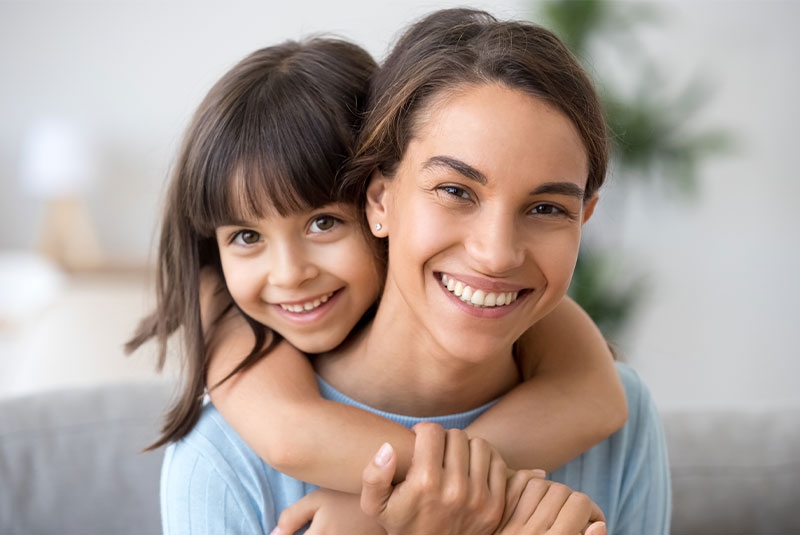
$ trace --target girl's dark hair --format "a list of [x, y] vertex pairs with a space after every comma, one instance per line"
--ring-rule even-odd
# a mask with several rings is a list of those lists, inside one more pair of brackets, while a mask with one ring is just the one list
[[[215, 234], [217, 226], [261, 218], [271, 209], [285, 215], [339, 201], [338, 172], [351, 155], [367, 96], [369, 80], [377, 67], [369, 54], [357, 45], [336, 39], [318, 38], [302, 42], [288, 42], [256, 51], [237, 64], [214, 85], [197, 110], [189, 126], [172, 175], [165, 206], [158, 253], [156, 286], [157, 304], [154, 312], [142, 320], [133, 338], [125, 346], [130, 353], [152, 337], [159, 341], [158, 369], [164, 367], [168, 337], [180, 328], [184, 355], [182, 392], [167, 412], [161, 436], [149, 449], [183, 438], [197, 422], [206, 386], [207, 354], [199, 303], [200, 271], [205, 268], [213, 269], [224, 281]], [[245, 315], [257, 339], [252, 350], [234, 372], [245, 368], [263, 356], [278, 339], [278, 334]]]
[[607, 134], [603, 111], [589, 78], [563, 43], [551, 32], [534, 24], [523, 22], [502, 22], [485, 12], [468, 9], [449, 9], [435, 12], [410, 27], [401, 37], [373, 80], [370, 90], [370, 108], [359, 139], [357, 150], [343, 182], [347, 197], [365, 203], [367, 186], [373, 171], [380, 170], [385, 176], [392, 176], [418, 126], [420, 117], [436, 96], [473, 84], [496, 83], [520, 90], [545, 101], [565, 114], [576, 126], [587, 152], [589, 164], [585, 198], [590, 199], [604, 182], [608, 159]]

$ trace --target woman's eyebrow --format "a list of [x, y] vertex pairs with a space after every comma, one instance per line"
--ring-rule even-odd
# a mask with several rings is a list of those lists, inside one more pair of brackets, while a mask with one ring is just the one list
[[550, 182], [542, 184], [537, 187], [530, 193], [531, 195], [552, 194], [564, 195], [578, 198], [584, 200], [585, 190], [574, 183], [570, 182]]
[[[468, 164], [456, 158], [447, 156], [435, 156], [428, 159], [423, 166], [423, 170], [438, 167], [444, 167], [453, 170], [467, 178], [483, 185], [488, 185], [488, 180], [482, 172]], [[531, 195], [552, 194], [564, 195], [583, 199], [585, 194], [585, 190], [572, 182], [564, 181], [566, 182], [549, 182], [538, 186], [530, 193]]]
[[489, 184], [486, 176], [480, 171], [460, 160], [449, 156], [435, 156], [428, 159], [423, 166], [423, 170], [435, 167], [445, 167], [455, 171], [460, 174], [469, 179], [484, 185]]

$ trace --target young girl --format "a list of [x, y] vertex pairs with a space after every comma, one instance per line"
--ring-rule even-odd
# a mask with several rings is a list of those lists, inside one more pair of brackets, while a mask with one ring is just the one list
[[[318, 39], [303, 43], [288, 43], [258, 51], [241, 61], [213, 87], [197, 111], [185, 137], [169, 191], [160, 240], [156, 311], [143, 321], [127, 348], [132, 351], [153, 336], [158, 340], [163, 365], [168, 337], [181, 328], [185, 361], [181, 396], [168, 412], [162, 435], [153, 447], [181, 440], [191, 432], [200, 418], [218, 410], [248, 445], [274, 468], [297, 479], [338, 490], [357, 492], [361, 486], [361, 471], [383, 441], [395, 447], [399, 480], [408, 468], [414, 446], [414, 434], [401, 425], [370, 412], [322, 398], [311, 365], [302, 352], [319, 354], [358, 337], [357, 325], [377, 299], [382, 283], [383, 259], [362, 227], [356, 200], [342, 197], [337, 173], [351, 153], [375, 62], [361, 49], [342, 41]], [[510, 466], [553, 469], [609, 435], [626, 420], [625, 400], [606, 345], [589, 318], [567, 299], [517, 342], [519, 371], [527, 381], [511, 391], [466, 429], [471, 436], [483, 436], [497, 447]], [[518, 296], [511, 291], [478, 296], [462, 288], [461, 299], [486, 309], [511, 305]], [[254, 521], [268, 531], [285, 505]], [[196, 494], [190, 507], [204, 507], [218, 496]], [[238, 496], [237, 509], [221, 515], [225, 519], [248, 517]], [[176, 451], [174, 443], [166, 452], [165, 471]], [[202, 398], [208, 390], [214, 405], [203, 407]], [[170, 531], [169, 511], [164, 510], [164, 531]]]

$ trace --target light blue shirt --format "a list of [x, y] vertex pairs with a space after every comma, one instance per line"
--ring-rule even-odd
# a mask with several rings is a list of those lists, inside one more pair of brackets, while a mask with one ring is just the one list
[[[281, 511], [317, 487], [290, 477], [272, 468], [261, 460], [226, 422], [212, 404], [207, 404], [195, 427], [185, 438], [168, 446], [162, 467], [161, 484], [162, 525], [165, 534], [197, 535], [244, 534], [268, 534], [275, 526]], [[603, 509], [610, 535], [667, 535], [669, 531], [671, 497], [667, 453], [660, 419], [648, 390], [634, 370], [622, 364], [616, 364], [627, 395], [629, 416], [626, 425], [607, 439], [548, 476], [588, 495]], [[462, 414], [423, 419], [412, 418], [379, 411], [352, 400], [318, 378], [321, 393], [325, 398], [366, 409], [409, 427], [420, 421], [433, 421], [447, 428], [464, 428], [495, 402]]]

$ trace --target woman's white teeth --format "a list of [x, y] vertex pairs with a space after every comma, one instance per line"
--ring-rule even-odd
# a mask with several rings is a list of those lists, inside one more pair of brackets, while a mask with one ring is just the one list
[[334, 292], [332, 292], [312, 301], [307, 302], [300, 304], [280, 304], [281, 308], [287, 311], [298, 313], [308, 312], [315, 309], [323, 304], [327, 302]]
[[442, 273], [442, 284], [451, 292], [465, 302], [475, 306], [488, 307], [502, 306], [510, 304], [518, 298], [519, 292], [488, 292], [479, 289], [475, 290], [468, 285]]

